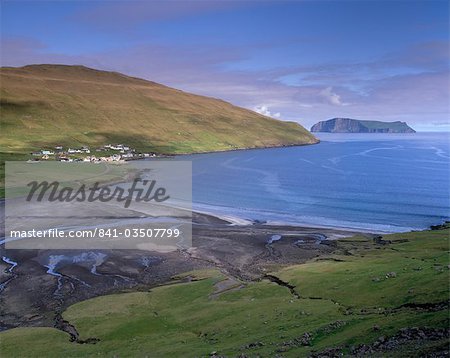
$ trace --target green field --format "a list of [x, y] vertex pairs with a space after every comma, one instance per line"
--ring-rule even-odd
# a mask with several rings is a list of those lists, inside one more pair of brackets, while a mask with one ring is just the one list
[[[345, 354], [351, 347], [370, 343], [382, 336], [389, 337], [395, 335], [401, 328], [420, 327], [446, 328], [449, 324], [449, 229], [440, 230], [390, 235], [383, 237], [393, 243], [380, 245], [366, 238], [356, 237], [341, 240], [336, 244], [342, 254], [318, 259], [299, 265], [281, 268], [272, 274], [294, 286], [295, 293], [283, 286], [266, 280], [243, 283], [243, 287], [214, 295], [216, 283], [227, 278], [217, 270], [190, 273], [197, 281], [159, 287], [147, 292], [125, 293], [99, 297], [73, 305], [62, 315], [80, 332], [80, 339], [98, 338], [96, 345], [70, 342], [67, 334], [52, 328], [19, 328], [0, 333], [2, 357], [72, 357], [97, 356], [120, 357], [189, 357], [208, 356], [213, 352], [227, 356], [237, 356], [242, 353], [249, 357], [272, 357], [278, 355], [288, 357], [306, 356], [312, 352], [339, 346]], [[448, 338], [404, 343], [387, 352], [387, 356], [422, 356], [428, 352], [445, 348], [448, 344]], [[301, 343], [305, 333], [309, 334], [308, 342]]]

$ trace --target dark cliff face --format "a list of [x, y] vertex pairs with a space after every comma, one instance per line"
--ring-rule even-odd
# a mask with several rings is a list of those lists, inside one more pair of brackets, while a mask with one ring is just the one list
[[368, 132], [368, 128], [364, 127], [358, 121], [349, 119], [341, 118], [337, 118], [329, 120], [320, 122], [316, 124], [311, 128], [311, 132], [321, 132], [342, 133], [361, 133]]
[[335, 118], [328, 120], [319, 122], [311, 127], [311, 132], [347, 133], [414, 133], [416, 132], [404, 122], [391, 122], [369, 121], [363, 121], [347, 118]]

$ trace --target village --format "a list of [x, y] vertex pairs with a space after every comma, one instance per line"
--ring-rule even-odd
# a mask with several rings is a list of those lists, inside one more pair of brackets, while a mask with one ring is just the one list
[[31, 162], [53, 160], [63, 162], [81, 162], [98, 163], [107, 162], [122, 163], [129, 160], [133, 160], [152, 157], [156, 157], [156, 153], [137, 153], [135, 149], [123, 144], [107, 144], [92, 150], [87, 146], [82, 146], [79, 148], [73, 148], [69, 147], [66, 149], [60, 145], [56, 146], [52, 149], [43, 149], [30, 153], [32, 157], [29, 161]]

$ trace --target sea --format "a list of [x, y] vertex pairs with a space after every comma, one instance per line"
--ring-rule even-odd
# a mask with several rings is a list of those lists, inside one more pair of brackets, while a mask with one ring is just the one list
[[450, 133], [378, 134], [343, 134], [317, 133], [320, 144], [278, 148], [243, 150], [181, 156], [175, 160], [192, 160], [193, 176], [193, 210], [242, 221], [261, 222], [306, 226], [343, 228], [376, 232], [400, 232], [425, 229], [450, 219]]

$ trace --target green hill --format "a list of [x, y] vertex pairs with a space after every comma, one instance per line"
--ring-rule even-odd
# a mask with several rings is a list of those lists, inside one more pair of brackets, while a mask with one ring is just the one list
[[80, 66], [52, 65], [31, 65], [19, 68], [4, 67], [0, 69], [1, 89], [1, 114], [2, 134], [1, 145], [3, 153], [26, 153], [33, 150], [56, 145], [73, 146], [87, 145], [98, 146], [110, 143], [123, 143], [142, 151], [153, 151], [161, 153], [184, 153], [227, 150], [231, 149], [278, 146], [316, 143], [317, 139], [297, 123], [278, 121], [220, 100], [188, 93], [145, 80], [126, 76], [120, 73], [100, 71]]

